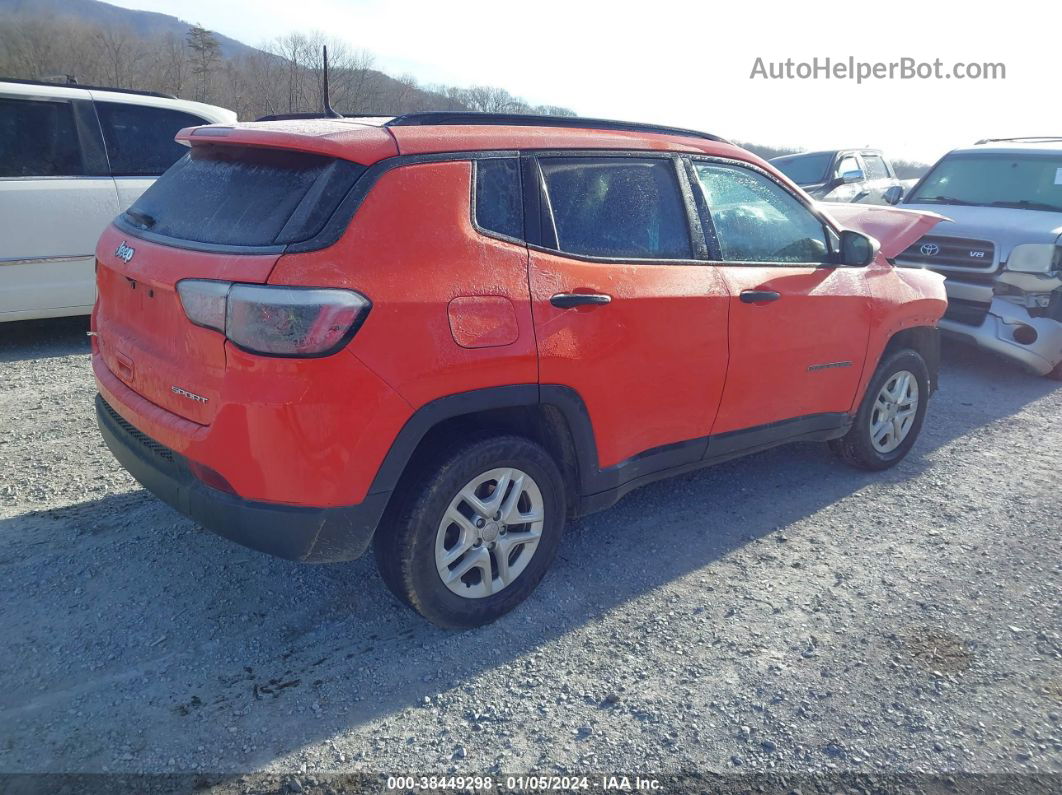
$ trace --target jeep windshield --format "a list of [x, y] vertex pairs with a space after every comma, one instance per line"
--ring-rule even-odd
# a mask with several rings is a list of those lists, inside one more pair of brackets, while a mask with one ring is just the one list
[[799, 185], [810, 185], [824, 182], [827, 178], [827, 171], [833, 160], [833, 153], [815, 153], [781, 158], [772, 161], [774, 165], [795, 183]]
[[1036, 154], [969, 153], [947, 156], [938, 163], [925, 180], [906, 201], [912, 204], [930, 204], [986, 206], [1062, 212], [1062, 153], [1044, 155]]

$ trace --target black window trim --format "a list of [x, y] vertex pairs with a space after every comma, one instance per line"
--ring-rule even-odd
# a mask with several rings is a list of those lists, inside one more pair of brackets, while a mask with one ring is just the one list
[[[470, 218], [472, 226], [476, 232], [484, 236], [521, 246], [526, 246], [527, 228], [527, 213], [524, 205], [525, 201], [524, 190], [524, 171], [521, 160], [520, 153], [516, 151], [491, 151], [489, 157], [475, 158], [471, 160], [472, 171], [470, 189]], [[476, 201], [478, 182], [478, 161], [488, 159], [510, 159], [516, 161], [518, 170], [518, 190], [521, 196], [521, 202], [522, 224], [524, 228], [524, 234], [520, 238], [509, 236], [499, 232], [481, 227], [478, 222]]]
[[[525, 227], [528, 248], [535, 251], [578, 261], [605, 264], [702, 265], [708, 264], [707, 249], [701, 226], [695, 215], [696, 208], [693, 190], [681, 161], [682, 153], [658, 150], [568, 149], [541, 149], [522, 152], [527, 164], [525, 168]], [[551, 215], [548, 210], [548, 196], [539, 158], [583, 158], [648, 159], [671, 160], [685, 213], [692, 258], [621, 257], [585, 255], [564, 251], [558, 249]]]
[[[301, 242], [266, 246], [248, 246], [201, 243], [162, 236], [129, 224], [119, 215], [114, 222], [117, 227], [132, 236], [169, 247], [211, 253], [252, 254], [282, 254], [318, 251], [334, 245], [344, 234], [361, 204], [380, 178], [391, 170], [416, 164], [516, 157], [520, 158], [523, 195], [525, 240], [508, 239], [487, 231], [479, 231], [487, 236], [524, 246], [531, 250], [582, 261], [610, 264], [665, 264], [712, 266], [727, 265], [816, 267], [837, 267], [827, 263], [729, 263], [721, 261], [706, 230], [714, 234], [714, 227], [706, 226], [699, 210], [700, 191], [694, 188], [692, 161], [718, 162], [751, 169], [769, 178], [796, 198], [836, 236], [840, 234], [834, 223], [805, 198], [793, 192], [769, 172], [750, 162], [738, 159], [692, 153], [655, 150], [571, 149], [539, 149], [535, 150], [474, 150], [391, 156], [370, 165], [340, 202], [330, 218], [314, 237]], [[560, 156], [645, 158], [649, 157], [670, 158], [675, 161], [689, 228], [694, 253], [704, 252], [704, 258], [675, 260], [661, 259], [620, 259], [575, 255], [542, 245], [541, 212], [542, 179], [538, 172], [537, 159], [539, 155], [554, 157]], [[470, 218], [474, 221], [472, 196], [469, 200]], [[475, 182], [470, 179], [470, 192], [474, 194]]]
[[793, 191], [768, 171], [753, 163], [737, 159], [708, 155], [686, 155], [689, 166], [691, 180], [696, 180], [696, 175], [694, 170], [696, 162], [706, 162], [750, 170], [766, 178], [793, 198], [819, 221], [827, 231], [827, 241], [831, 262], [762, 262], [758, 261], [734, 262], [723, 260], [714, 223], [711, 218], [711, 213], [701, 191], [696, 191], [705, 237], [710, 243], [710, 247], [715, 258], [711, 260], [711, 265], [733, 267], [841, 268], [842, 266], [837, 259], [839, 255], [836, 246], [841, 231], [833, 220], [821, 210], [806, 196]]
[[[314, 237], [295, 243], [254, 246], [230, 244], [214, 244], [183, 240], [160, 235], [129, 224], [120, 214], [114, 221], [115, 225], [129, 235], [162, 245], [183, 250], [247, 255], [262, 254], [286, 254], [318, 251], [336, 244], [344, 235], [361, 204], [382, 176], [391, 171], [405, 166], [439, 162], [470, 161], [491, 158], [520, 156], [516, 150], [475, 150], [391, 156], [370, 164], [338, 205], [329, 219]], [[525, 245], [524, 241], [516, 241], [521, 245]]]

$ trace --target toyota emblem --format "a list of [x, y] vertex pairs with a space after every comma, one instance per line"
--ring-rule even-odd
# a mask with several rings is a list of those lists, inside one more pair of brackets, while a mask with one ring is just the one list
[[938, 254], [940, 250], [939, 244], [931, 243], [924, 243], [920, 249], [921, 253], [926, 256], [934, 256]]

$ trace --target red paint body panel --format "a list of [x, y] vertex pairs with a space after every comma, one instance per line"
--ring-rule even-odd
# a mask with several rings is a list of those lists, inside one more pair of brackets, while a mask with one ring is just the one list
[[[278, 360], [252, 356], [228, 345], [229, 365], [214, 420], [210, 426], [197, 425], [145, 399], [115, 376], [98, 353], [93, 354], [93, 367], [100, 393], [120, 415], [156, 441], [219, 472], [241, 497], [258, 501], [324, 507], [350, 505], [363, 500], [392, 439], [411, 414], [410, 406], [352, 356], [342, 353], [322, 359], [290, 360], [277, 367]], [[188, 377], [197, 379], [196, 368], [190, 363]]]
[[[483, 236], [472, 227], [470, 214], [472, 164], [465, 161], [410, 165], [384, 174], [362, 204], [346, 235], [328, 250], [282, 256], [270, 278], [270, 284], [315, 285], [353, 288], [372, 299], [374, 309], [347, 348], [416, 408], [443, 396], [485, 387], [536, 383], [537, 365], [527, 279], [527, 248]], [[470, 348], [457, 345], [451, 331], [448, 306], [455, 297], [497, 295], [513, 305], [518, 331], [515, 341], [503, 347]]]
[[[810, 414], [849, 411], [862, 372], [871, 321], [870, 301], [863, 268], [719, 265], [731, 293], [729, 336], [730, 362], [724, 394], [713, 433], [723, 433]], [[772, 290], [781, 293], [779, 301], [752, 305], [739, 301], [743, 290]], [[826, 364], [841, 365], [813, 370], [807, 368]]]
[[946, 217], [933, 213], [875, 205], [832, 203], [822, 202], [817, 205], [819, 209], [831, 217], [842, 227], [860, 231], [878, 240], [881, 245], [881, 254], [888, 259], [896, 257], [941, 221], [950, 221]]
[[[531, 253], [531, 286], [542, 383], [572, 386], [584, 400], [594, 428], [600, 467], [610, 467], [651, 448], [705, 436], [711, 431], [727, 368], [727, 316], [729, 297], [718, 270], [701, 264], [601, 264], [535, 251]], [[548, 302], [552, 294], [575, 292], [605, 293], [613, 298], [610, 304], [558, 310]]]
[[519, 337], [519, 325], [514, 305], [508, 298], [500, 296], [460, 296], [451, 300], [448, 306], [448, 318], [452, 336], [457, 344], [466, 348], [500, 347], [513, 344]]
[[[854, 411], [887, 340], [904, 327], [935, 325], [945, 306], [942, 278], [926, 271], [894, 269], [881, 257], [867, 269], [585, 262], [485, 236], [471, 225], [472, 163], [453, 161], [407, 165], [381, 173], [337, 243], [320, 250], [278, 255], [211, 254], [158, 245], [109, 228], [98, 243], [100, 297], [94, 316], [93, 367], [102, 396], [122, 417], [156, 441], [218, 472], [241, 498], [322, 507], [352, 505], [363, 501], [390, 447], [416, 410], [442, 397], [482, 388], [526, 384], [559, 384], [577, 391], [589, 413], [601, 468], [611, 467], [653, 448], [808, 414]], [[312, 120], [189, 129], [177, 136], [193, 145], [226, 143], [313, 151], [368, 165], [396, 155], [491, 149], [641, 149], [698, 153], [743, 160], [777, 172], [734, 145], [675, 135], [597, 130], [486, 126], [382, 128], [350, 121]], [[315, 360], [251, 355], [226, 342], [222, 333], [191, 325], [179, 304], [174, 286], [182, 277], [357, 290], [373, 302], [367, 318], [344, 350]], [[886, 215], [846, 219], [893, 242], [937, 222]], [[548, 302], [556, 292], [609, 293], [611, 304], [561, 310]], [[738, 294], [753, 288], [778, 290], [783, 298], [769, 305], [743, 304]], [[137, 251], [128, 265], [113, 253], [124, 240]], [[200, 403], [172, 391], [175, 385], [207, 399]], [[851, 365], [809, 370], [809, 365], [842, 363]]]
[[[277, 260], [277, 254], [252, 256], [193, 252], [160, 245], [137, 238], [130, 239], [135, 253], [127, 264], [114, 253], [129, 237], [113, 226], [104, 231], [97, 246], [97, 285], [99, 296], [95, 310], [99, 347], [108, 368], [133, 389], [153, 403], [198, 424], [209, 424], [214, 418], [225, 379], [225, 337], [217, 331], [193, 326], [185, 315], [176, 292], [176, 281], [192, 277], [263, 283]], [[206, 402], [196, 401], [172, 392], [174, 385], [206, 398]]]
[[176, 140], [193, 146], [217, 144], [241, 145], [312, 152], [368, 165], [398, 153], [394, 140], [387, 128], [344, 121], [317, 119], [242, 123], [235, 125], [211, 125], [181, 129], [176, 136]]
[[867, 354], [868, 365], [864, 370], [850, 411], [854, 412], [873, 374], [873, 367], [879, 360], [890, 339], [897, 333], [910, 328], [935, 327], [948, 306], [943, 275], [924, 269], [894, 267], [880, 260], [866, 269], [868, 289], [871, 297], [872, 318]]

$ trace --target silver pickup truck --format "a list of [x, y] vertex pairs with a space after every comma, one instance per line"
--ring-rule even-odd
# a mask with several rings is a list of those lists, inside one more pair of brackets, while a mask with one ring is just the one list
[[870, 204], [897, 204], [904, 192], [903, 183], [897, 177], [892, 165], [880, 150], [863, 148], [859, 149], [844, 149], [801, 153], [773, 158], [769, 161], [817, 201]]
[[933, 210], [951, 219], [951, 223], [942, 223], [896, 258], [897, 264], [931, 269], [945, 275], [950, 308], [939, 326], [947, 333], [1013, 360], [1032, 372], [1062, 380], [1062, 136], [1046, 138], [993, 139], [947, 153], [913, 189], [900, 206], [907, 209]]

